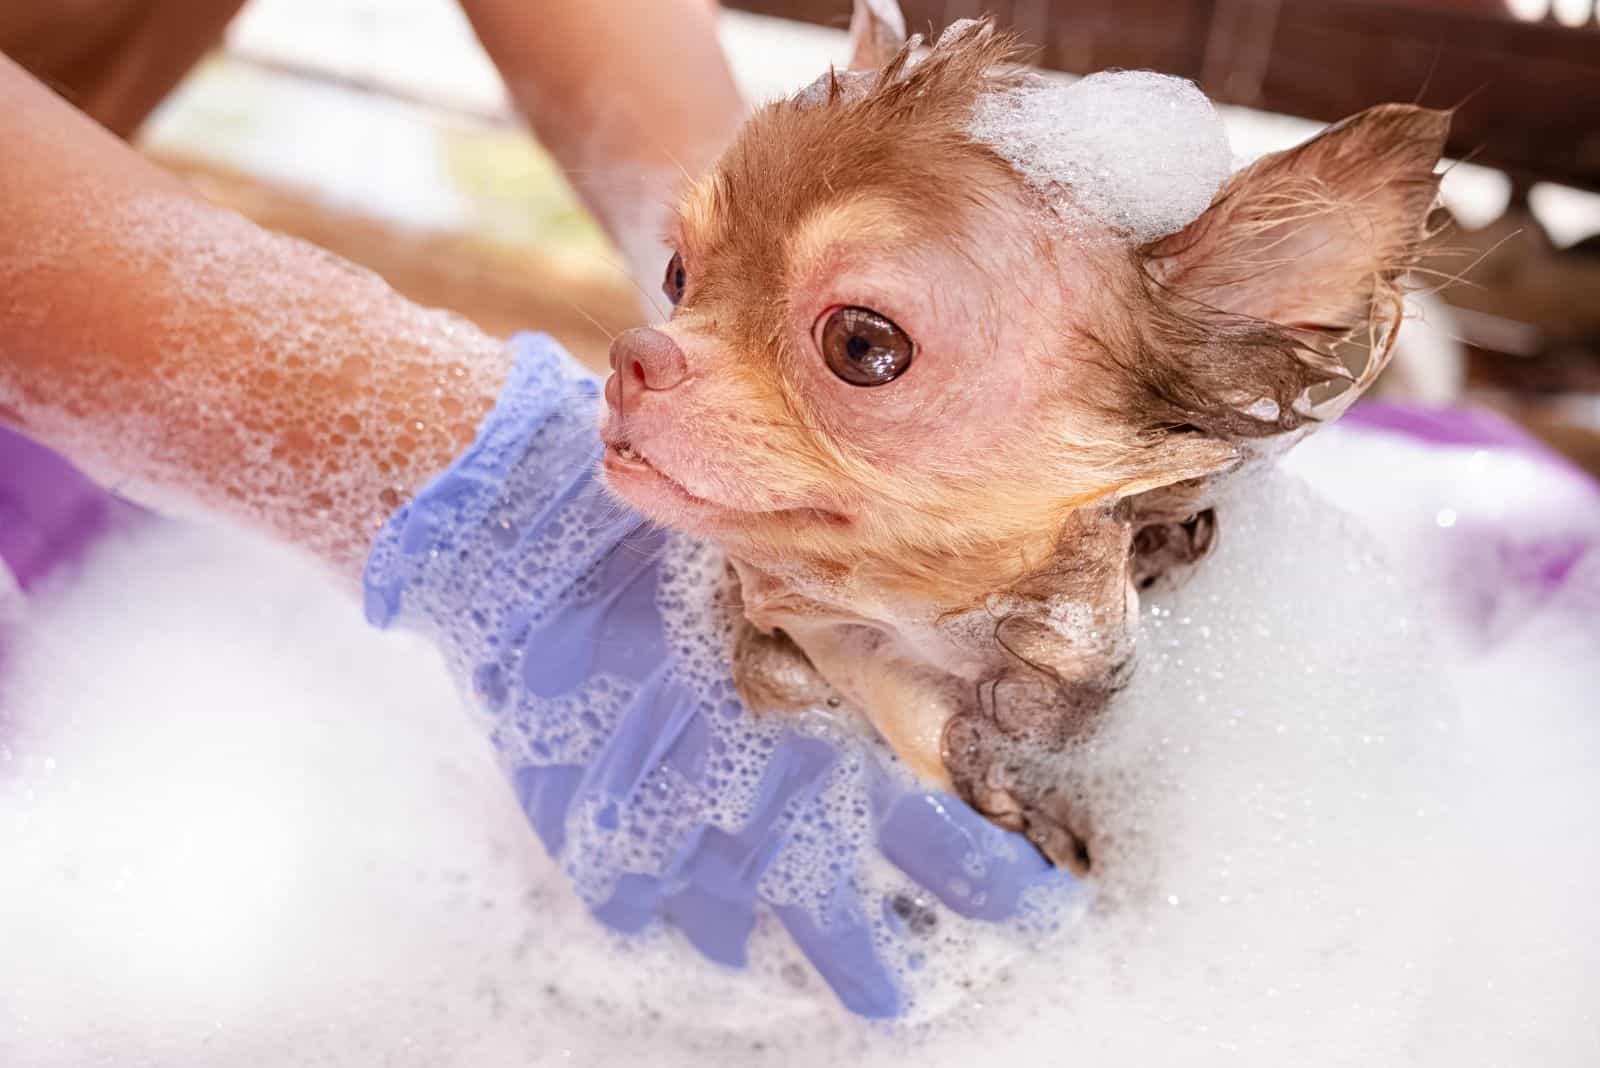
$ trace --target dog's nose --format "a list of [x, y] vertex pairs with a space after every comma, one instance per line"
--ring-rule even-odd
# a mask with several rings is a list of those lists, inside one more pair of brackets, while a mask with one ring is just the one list
[[643, 388], [660, 391], [670, 389], [687, 377], [687, 364], [683, 352], [672, 338], [659, 330], [641, 327], [626, 330], [614, 339], [609, 351], [611, 368], [616, 371], [623, 389]]

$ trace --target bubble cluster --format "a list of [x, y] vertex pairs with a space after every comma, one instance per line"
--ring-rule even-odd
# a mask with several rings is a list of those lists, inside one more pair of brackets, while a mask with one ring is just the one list
[[1088, 220], [1109, 228], [1123, 239], [1139, 245], [1179, 230], [1203, 212], [1233, 167], [1224, 125], [1206, 96], [1188, 80], [1144, 71], [1115, 71], [1094, 74], [1067, 84], [1034, 80], [1019, 88], [988, 94], [978, 101], [968, 129], [973, 138], [995, 149], [1065, 222]]

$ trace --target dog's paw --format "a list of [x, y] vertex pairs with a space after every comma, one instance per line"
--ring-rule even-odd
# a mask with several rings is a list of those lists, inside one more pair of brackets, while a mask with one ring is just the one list
[[944, 728], [941, 747], [945, 767], [958, 795], [998, 826], [1024, 834], [1051, 862], [1078, 875], [1088, 874], [1093, 862], [1093, 827], [1072, 783], [1072, 759], [1076, 741], [1085, 733], [1085, 723], [1073, 722], [1085, 712], [1053, 687], [1027, 687], [1025, 696], [1012, 686], [1005, 702], [993, 696], [952, 716]]

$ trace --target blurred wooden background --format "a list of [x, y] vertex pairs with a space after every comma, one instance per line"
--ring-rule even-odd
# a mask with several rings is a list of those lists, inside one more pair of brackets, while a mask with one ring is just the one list
[[[1380, 101], [1412, 101], [1442, 108], [1459, 107], [1449, 153], [1529, 178], [1600, 190], [1600, 29], [1517, 20], [1504, 0], [961, 0], [901, 0], [910, 29], [935, 33], [954, 20], [988, 13], [1020, 34], [1032, 47], [1038, 65], [1081, 75], [1110, 68], [1152, 69], [1193, 79], [1216, 101], [1332, 122]], [[815, 0], [727, 0], [727, 6], [763, 14], [840, 24], [839, 5]]]
[[[1147, 68], [1192, 78], [1222, 105], [1236, 152], [1243, 158], [1293, 144], [1327, 122], [1385, 100], [1457, 108], [1449, 153], [1478, 166], [1460, 166], [1447, 178], [1445, 199], [1457, 216], [1434, 243], [1423, 281], [1452, 280], [1400, 336], [1406, 350], [1380, 386], [1395, 395], [1430, 403], [1472, 402], [1497, 407], [1600, 473], [1600, 167], [1600, 29], [1595, 0], [900, 0], [913, 30], [935, 33], [956, 19], [989, 13], [1026, 39], [1041, 65], [1074, 75], [1110, 68]], [[251, 0], [228, 29], [224, 48], [194, 71], [139, 133], [143, 149], [212, 197], [273, 228], [306, 238], [377, 271], [417, 302], [454, 309], [498, 334], [526, 328], [551, 331], [593, 367], [603, 366], [610, 335], [640, 320], [640, 295], [543, 152], [521, 129], [495, 74], [453, 0]], [[795, 89], [841, 58], [850, 0], [724, 0], [723, 43], [743, 91], [753, 103]]]

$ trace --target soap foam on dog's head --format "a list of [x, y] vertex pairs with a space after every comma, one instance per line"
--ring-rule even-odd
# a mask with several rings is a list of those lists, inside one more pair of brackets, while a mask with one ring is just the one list
[[1033, 80], [1019, 88], [987, 94], [978, 102], [968, 131], [975, 139], [992, 147], [1063, 220], [1094, 221], [1134, 244], [1143, 244], [1180, 230], [1204, 211], [1231, 171], [1232, 158], [1222, 121], [1205, 95], [1190, 81], [1146, 71], [1118, 71], [1094, 74], [1069, 84]]

